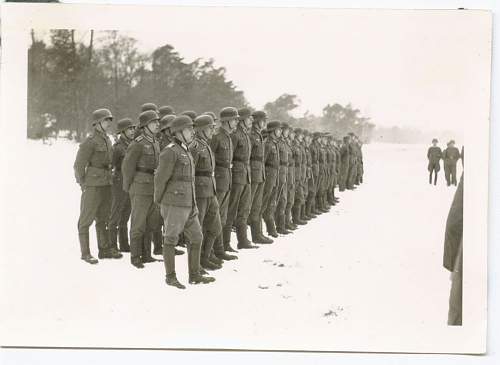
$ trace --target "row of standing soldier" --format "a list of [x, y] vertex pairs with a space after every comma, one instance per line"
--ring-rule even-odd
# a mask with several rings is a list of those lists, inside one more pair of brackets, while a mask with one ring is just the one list
[[[326, 212], [339, 201], [335, 194], [335, 188], [354, 190], [356, 185], [362, 183], [363, 163], [360, 141], [352, 132], [339, 142], [327, 133], [313, 132], [276, 121], [267, 122], [266, 112], [228, 107], [221, 109], [218, 119], [211, 111], [199, 116], [188, 110], [177, 116], [169, 105], [158, 109], [152, 102], [142, 105], [138, 127], [128, 118], [120, 120], [115, 127], [119, 136], [113, 147], [107, 133], [114, 118], [108, 109], [95, 110], [92, 116], [93, 133], [80, 145], [74, 166], [76, 180], [82, 189], [80, 213], [78, 228], [82, 260], [94, 265], [99, 261], [90, 254], [89, 228], [95, 219], [99, 259], [122, 258], [122, 252], [130, 252], [132, 266], [143, 269], [145, 263], [156, 261], [151, 254], [151, 241], [154, 255], [163, 255], [167, 284], [180, 288], [186, 287], [177, 280], [175, 269], [175, 255], [184, 254], [175, 246], [184, 245], [187, 249], [190, 284], [207, 283], [216, 280], [205, 271], [220, 269], [224, 261], [237, 259], [237, 251], [231, 245], [231, 231], [236, 231], [238, 249], [255, 249], [257, 244], [272, 244], [273, 240], [263, 234], [263, 221], [268, 235], [274, 238], [288, 234], [319, 214]], [[251, 241], [246, 235], [250, 225]], [[130, 217], [130, 233], [127, 225]]]

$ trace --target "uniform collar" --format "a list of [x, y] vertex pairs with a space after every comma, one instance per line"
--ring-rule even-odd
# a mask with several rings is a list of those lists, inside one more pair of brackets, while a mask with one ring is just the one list
[[173, 137], [173, 142], [175, 142], [177, 144], [186, 151], [189, 151], [189, 149], [187, 145], [183, 142], [178, 139], [177, 137]]

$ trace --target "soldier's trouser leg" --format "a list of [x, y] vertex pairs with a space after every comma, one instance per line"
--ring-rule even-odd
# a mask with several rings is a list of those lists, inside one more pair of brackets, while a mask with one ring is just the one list
[[226, 242], [234, 222], [236, 228], [238, 240], [238, 244], [247, 244], [246, 239], [247, 220], [250, 212], [250, 208], [251, 188], [250, 184], [233, 184], [230, 195], [227, 217], [223, 235]]
[[[182, 231], [186, 235], [188, 248], [188, 265], [190, 274], [198, 274], [200, 269], [200, 250], [203, 237], [200, 224], [198, 218], [198, 212], [191, 207], [181, 207], [165, 205], [161, 205], [161, 214], [164, 220], [165, 233], [164, 246], [164, 253], [172, 254], [172, 250], [167, 247], [174, 247], [177, 243], [179, 235]], [[169, 267], [172, 263], [171, 258], [164, 258], [165, 268], [167, 275], [175, 273], [175, 267]]]
[[202, 249], [202, 253], [204, 257], [209, 258], [213, 254], [213, 250], [216, 237], [218, 237], [222, 230], [222, 226], [220, 221], [219, 206], [216, 196], [211, 196], [213, 197], [208, 198], [208, 207], [206, 211], [203, 223], [199, 222], [202, 227], [203, 236]]
[[292, 220], [294, 224], [299, 224], [300, 221], [301, 223], [300, 211], [303, 198], [302, 193], [303, 195], [303, 190], [301, 185], [300, 183], [296, 183], [296, 188], [294, 196], [294, 201], [291, 213], [292, 217]]
[[451, 184], [451, 176], [450, 169], [447, 163], [446, 165], [445, 163], [444, 168], [445, 179], [448, 186]]
[[96, 229], [99, 252], [105, 255], [110, 251], [108, 227], [111, 205], [111, 186], [108, 186], [101, 189], [101, 197], [99, 205], [97, 210], [96, 217]]
[[122, 222], [122, 216], [126, 207], [127, 201], [129, 201], [128, 194], [123, 190], [122, 185], [122, 179], [117, 179], [113, 182], [112, 189], [112, 196], [111, 211], [109, 219], [109, 235], [110, 247], [113, 247], [114, 249], [118, 249], [117, 240], [117, 235], [119, 226]]
[[89, 228], [92, 223], [95, 220], [100, 203], [102, 194], [101, 191], [103, 187], [86, 187], [81, 196], [80, 209], [80, 214], [78, 222], [78, 231], [79, 235], [80, 245], [82, 256], [85, 254], [90, 254], [89, 241]]
[[262, 216], [261, 218], [262, 202], [264, 190], [264, 182], [258, 183], [251, 183], [251, 206], [249, 218], [248, 220], [251, 226], [252, 241], [258, 240], [262, 236], [261, 225]]
[[262, 203], [263, 201], [262, 212], [262, 216], [264, 220], [266, 225], [267, 233], [271, 235], [277, 235], [276, 230], [274, 217], [274, 213], [276, 209], [276, 197], [278, 190], [277, 185], [270, 181], [271, 180], [266, 180], [264, 184], [264, 189]]
[[148, 261], [153, 261], [151, 254], [151, 241], [153, 241], [155, 247], [159, 247], [161, 250], [162, 244], [161, 221], [161, 215], [159, 210], [159, 206], [153, 202], [153, 196], [150, 196], [151, 200], [150, 199], [151, 203], [147, 212], [146, 231], [144, 235], [145, 239], [143, 241], [143, 253], [142, 258]]
[[118, 228], [118, 237], [119, 247], [120, 251], [127, 252], [131, 251], [130, 250], [128, 232], [128, 220], [130, 219], [131, 209], [130, 196], [126, 193], [126, 197]]
[[452, 164], [450, 167], [451, 181], [452, 184], [457, 185], [456, 168], [456, 164]]
[[285, 228], [285, 212], [287, 201], [287, 186], [286, 181], [281, 189], [281, 193], [278, 199], [278, 201], [276, 209], [275, 218], [277, 230], [284, 230]]
[[285, 226], [287, 225], [291, 225], [292, 221], [292, 208], [294, 204], [295, 194], [295, 184], [288, 186], [288, 183], [287, 186], [287, 201], [285, 209]]
[[[227, 214], [229, 202], [230, 194], [230, 190], [228, 191], [216, 191], [217, 198], [219, 205], [219, 209], [221, 225], [223, 227], [223, 231], [227, 218]], [[218, 252], [222, 249], [222, 250], [226, 250], [230, 249], [229, 243], [231, 231], [229, 231], [229, 238], [227, 238], [227, 247], [224, 238], [222, 237], [224, 233], [219, 234], [214, 243], [214, 250]]]
[[140, 261], [143, 254], [142, 250], [144, 245], [143, 243], [147, 229], [148, 215], [153, 204], [153, 197], [148, 195], [130, 194], [131, 202], [131, 214], [130, 237], [130, 241], [131, 261], [132, 263]]

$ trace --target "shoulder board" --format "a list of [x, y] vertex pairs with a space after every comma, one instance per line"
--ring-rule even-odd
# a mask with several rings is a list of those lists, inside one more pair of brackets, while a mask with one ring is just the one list
[[173, 148], [176, 144], [173, 142], [169, 143], [166, 147], [167, 148]]
[[140, 135], [134, 139], [135, 141], [139, 142], [143, 140], [144, 138], [144, 136]]

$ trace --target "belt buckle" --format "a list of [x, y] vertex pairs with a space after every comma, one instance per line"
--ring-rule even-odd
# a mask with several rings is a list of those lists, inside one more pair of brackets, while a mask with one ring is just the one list
[[233, 168], [233, 163], [231, 163], [229, 164], [230, 168]]

